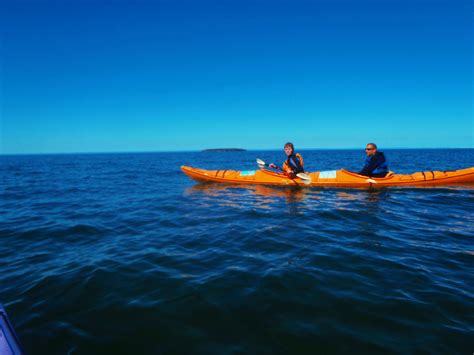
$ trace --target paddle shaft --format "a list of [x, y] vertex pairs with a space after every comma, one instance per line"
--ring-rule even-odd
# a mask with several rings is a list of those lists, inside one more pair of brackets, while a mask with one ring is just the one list
[[[267, 166], [268, 167], [281, 171], [287, 176], [288, 176], [288, 172], [287, 172], [273, 164], [273, 166], [271, 166], [264, 161], [260, 159], [257, 159], [257, 164], [261, 167]], [[295, 175], [301, 179], [307, 184], [311, 182], [311, 177], [304, 173], [299, 173]]]

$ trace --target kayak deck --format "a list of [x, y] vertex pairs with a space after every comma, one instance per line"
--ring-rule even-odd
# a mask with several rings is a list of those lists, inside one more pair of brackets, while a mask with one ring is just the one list
[[300, 178], [291, 179], [283, 173], [279, 173], [264, 169], [243, 171], [229, 170], [206, 170], [186, 166], [182, 166], [181, 169], [186, 175], [195, 180], [203, 182], [215, 182], [233, 184], [254, 184], [288, 186], [312, 186], [347, 187], [376, 187], [399, 186], [421, 186], [444, 185], [461, 184], [459, 183], [474, 184], [474, 167], [460, 170], [446, 171], [432, 171], [418, 172], [411, 174], [401, 174], [389, 173], [385, 178], [370, 178], [345, 170], [323, 171], [319, 172], [305, 173], [311, 177], [311, 181], [306, 183]]

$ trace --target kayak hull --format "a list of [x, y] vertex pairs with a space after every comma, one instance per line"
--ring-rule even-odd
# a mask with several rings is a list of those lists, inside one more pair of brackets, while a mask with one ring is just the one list
[[460, 170], [444, 171], [432, 171], [418, 172], [411, 174], [397, 174], [391, 173], [383, 178], [370, 178], [345, 170], [315, 172], [311, 173], [305, 173], [311, 177], [311, 182], [306, 182], [299, 178], [291, 179], [283, 174], [264, 169], [248, 171], [222, 170], [205, 170], [186, 166], [182, 166], [181, 169], [186, 175], [195, 180], [201, 182], [214, 182], [232, 184], [249, 184], [287, 186], [343, 187], [347, 187], [364, 188], [368, 187], [413, 186], [428, 186], [443, 185], [466, 184], [474, 184], [474, 167]]

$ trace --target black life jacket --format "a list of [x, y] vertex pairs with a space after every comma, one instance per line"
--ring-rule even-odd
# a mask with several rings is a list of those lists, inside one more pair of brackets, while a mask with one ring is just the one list
[[299, 158], [297, 157], [295, 153], [293, 153], [293, 154], [289, 156], [286, 162], [288, 166], [292, 168], [296, 174], [305, 172], [304, 171], [304, 169]]

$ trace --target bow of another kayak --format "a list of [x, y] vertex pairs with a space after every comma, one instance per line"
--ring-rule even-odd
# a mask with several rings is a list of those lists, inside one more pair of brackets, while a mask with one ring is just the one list
[[0, 303], [0, 354], [18, 355], [23, 354], [23, 351], [18, 338], [11, 323], [5, 310]]

